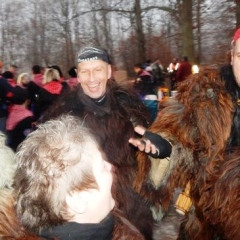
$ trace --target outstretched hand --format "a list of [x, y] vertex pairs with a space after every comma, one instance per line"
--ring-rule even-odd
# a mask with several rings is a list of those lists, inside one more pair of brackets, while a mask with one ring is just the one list
[[130, 138], [129, 141], [132, 145], [136, 147], [141, 151], [146, 151], [144, 152], [149, 153], [153, 155], [154, 155], [158, 153], [158, 150], [154, 144], [148, 139], [144, 138], [144, 135], [147, 129], [142, 126], [139, 125], [134, 128], [135, 132], [142, 136], [142, 138]]

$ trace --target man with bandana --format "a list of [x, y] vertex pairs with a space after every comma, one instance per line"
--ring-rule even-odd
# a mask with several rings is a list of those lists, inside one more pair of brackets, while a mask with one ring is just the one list
[[[133, 184], [138, 168], [136, 158], [136, 148], [128, 142], [130, 138], [134, 136], [134, 126], [141, 125], [148, 127], [149, 123], [149, 118], [147, 110], [134, 91], [122, 86], [111, 80], [112, 70], [109, 57], [107, 53], [104, 49], [97, 47], [86, 47], [78, 53], [76, 60], [76, 66], [79, 85], [77, 89], [60, 98], [58, 102], [51, 108], [46, 119], [52, 118], [65, 113], [69, 113], [83, 119], [91, 131], [98, 140], [100, 145], [113, 165], [117, 176], [117, 183], [113, 190], [113, 194], [119, 209], [123, 211], [128, 220], [137, 227], [148, 240], [152, 239], [153, 220], [150, 209], [145, 200], [138, 195], [134, 189]], [[152, 154], [156, 153], [156, 149], [152, 149]]]

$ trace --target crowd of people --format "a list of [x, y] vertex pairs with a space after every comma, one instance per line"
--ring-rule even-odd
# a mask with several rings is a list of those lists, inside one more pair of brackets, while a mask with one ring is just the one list
[[169, 85], [170, 90], [175, 90], [180, 82], [184, 81], [188, 76], [192, 74], [192, 65], [190, 64], [187, 56], [184, 56], [180, 62], [178, 58], [174, 58], [167, 68], [164, 66], [159, 58], [156, 59], [152, 62], [151, 60], [147, 60], [145, 64], [137, 63], [134, 66], [134, 71], [136, 75], [135, 79], [134, 86], [137, 91], [142, 99], [146, 95], [156, 94], [156, 93], [160, 87], [166, 87], [167, 83], [166, 83], [168, 78], [170, 81], [170, 87]]
[[51, 105], [59, 96], [69, 89], [72, 89], [76, 87], [78, 83], [76, 73], [74, 68], [69, 70], [69, 78], [65, 80], [59, 66], [55, 65], [44, 68], [38, 65], [32, 66], [32, 72], [30, 73], [22, 72], [24, 73], [18, 73], [18, 67], [15, 65], [11, 65], [8, 70], [1, 72], [1, 79], [0, 83], [1, 91], [0, 111], [1, 127], [1, 131], [7, 134], [8, 140], [8, 144], [15, 152], [18, 146], [33, 129], [37, 122], [41, 122], [41, 118], [45, 115], [44, 114]]
[[[0, 85], [1, 89], [0, 114], [0, 130], [8, 135], [8, 145], [15, 151], [20, 143], [24, 140], [27, 135], [34, 129], [36, 124], [41, 121], [46, 111], [56, 99], [70, 89], [74, 89], [78, 83], [76, 72], [76, 68], [72, 67], [68, 72], [69, 77], [64, 79], [63, 74], [59, 66], [55, 65], [49, 66], [45, 68], [39, 65], [32, 66], [31, 73], [19, 73], [17, 65], [10, 65], [6, 71], [2, 71], [3, 65], [1, 62], [0, 67], [0, 74], [1, 78]], [[166, 85], [166, 76], [169, 76], [172, 84], [172, 89], [178, 81], [179, 83], [190, 74], [191, 66], [188, 62], [187, 57], [184, 57], [184, 61], [180, 64], [176, 58], [166, 69], [162, 64], [159, 58], [152, 63], [150, 60], [144, 65], [138, 63], [134, 65], [134, 71], [136, 74], [136, 79], [134, 85], [136, 91], [142, 101], [146, 95], [152, 94], [156, 94], [158, 88]], [[152, 106], [147, 108], [151, 115], [151, 123], [156, 117], [157, 104], [154, 104], [154, 110]]]
[[[195, 121], [199, 122], [198, 115], [191, 114], [188, 107], [184, 108], [186, 98], [177, 97], [174, 105], [167, 106], [152, 127], [148, 110], [139, 97], [139, 89], [144, 94], [154, 89], [145, 87], [145, 82], [158, 85], [164, 84], [164, 79], [158, 75], [159, 69], [164, 72], [159, 58], [145, 68], [140, 64], [135, 64], [134, 69], [139, 78], [135, 84], [135, 89], [111, 80], [112, 72], [111, 62], [107, 51], [99, 47], [92, 46], [81, 49], [76, 57], [75, 68], [69, 70], [69, 75], [76, 80], [65, 81], [59, 66], [50, 66], [44, 70], [38, 65], [32, 67], [32, 77], [25, 73], [19, 74], [15, 81], [17, 65], [2, 73], [0, 81], [1, 107], [1, 130], [8, 138], [1, 134], [1, 147], [7, 151], [0, 156], [6, 160], [0, 174], [0, 236], [15, 239], [90, 239], [147, 239], [152, 240], [157, 216], [168, 195], [164, 190], [164, 185], [154, 186], [153, 171], [160, 171], [159, 167], [151, 168], [163, 162], [167, 169], [168, 181], [164, 183], [170, 190], [173, 186], [171, 177], [177, 175], [181, 179], [179, 169], [170, 174], [175, 164], [171, 158], [181, 163], [187, 158], [193, 161], [206, 155], [205, 162], [211, 152], [220, 149], [219, 152], [225, 151], [224, 144], [229, 145], [227, 150], [231, 151], [240, 143], [239, 114], [239, 101], [239, 73], [240, 63], [238, 59], [240, 43], [240, 29], [235, 32], [232, 44], [232, 63], [237, 85], [231, 101], [226, 94], [230, 106], [228, 110], [229, 116], [234, 112], [234, 120], [221, 128], [223, 133], [231, 128], [231, 135], [224, 134], [219, 144], [203, 137], [206, 144], [202, 146], [195, 133], [201, 130], [209, 134], [208, 130], [195, 125]], [[184, 82], [190, 73], [188, 60], [185, 56], [181, 63], [174, 62], [169, 73], [174, 81]], [[179, 239], [198, 239], [194, 224], [188, 222], [181, 226]], [[221, 101], [216, 103], [214, 94], [225, 93], [220, 82], [214, 81], [217, 91], [209, 87], [201, 100], [221, 105]], [[204, 235], [226, 240], [227, 232], [220, 232], [217, 227], [209, 233]], [[197, 78], [192, 83], [192, 93], [199, 94], [198, 90], [201, 83], [206, 86], [205, 81], [210, 81], [206, 75], [198, 75], [201, 79], [197, 89], [194, 88]], [[211, 112], [203, 113], [201, 121], [206, 121], [208, 126]], [[199, 197], [198, 186], [202, 180], [193, 187], [194, 200]], [[188, 136], [184, 130], [193, 125], [193, 133]], [[182, 166], [183, 172], [193, 165], [190, 161], [188, 166]], [[188, 230], [189, 226], [194, 226], [193, 232]], [[190, 175], [195, 181], [194, 173], [190, 171]], [[194, 146], [196, 140], [196, 147], [189, 150], [189, 146]], [[178, 118], [182, 113], [187, 114], [182, 118]], [[183, 93], [187, 88], [179, 88]], [[199, 222], [204, 217], [200, 213]], [[194, 205], [190, 214], [195, 211]]]

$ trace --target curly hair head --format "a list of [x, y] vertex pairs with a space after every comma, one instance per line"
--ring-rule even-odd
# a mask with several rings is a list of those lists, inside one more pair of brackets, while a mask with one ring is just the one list
[[39, 126], [38, 129], [31, 133], [26, 140], [22, 143], [16, 156], [16, 160], [18, 165], [15, 180], [15, 187], [17, 199], [16, 204], [17, 213], [23, 226], [27, 229], [33, 231], [38, 231], [43, 227], [50, 227], [64, 222], [71, 218], [68, 213], [65, 199], [67, 194], [71, 194], [72, 191], [79, 191], [91, 188], [98, 188], [92, 172], [90, 161], [93, 158], [92, 147], [98, 145], [85, 126], [83, 122], [71, 116], [66, 115], [54, 120], [51, 120]]

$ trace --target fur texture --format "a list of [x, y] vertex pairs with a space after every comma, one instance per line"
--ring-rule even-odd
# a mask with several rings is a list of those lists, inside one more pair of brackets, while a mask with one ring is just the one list
[[231, 97], [227, 92], [224, 85], [217, 72], [211, 69], [205, 69], [198, 74], [192, 75], [185, 81], [180, 84], [178, 88], [178, 95], [159, 114], [159, 116], [153, 125], [150, 130], [166, 137], [171, 143], [173, 147], [171, 157], [162, 177], [157, 185], [152, 185], [151, 177], [151, 159], [141, 152], [138, 157], [139, 170], [137, 178], [135, 182], [135, 188], [156, 208], [163, 208], [167, 209], [173, 194], [175, 188], [185, 188], [187, 182], [190, 182], [190, 196], [193, 203], [193, 207], [182, 226], [184, 234], [179, 239], [209, 240], [219, 236], [223, 239], [240, 239], [240, 232], [237, 227], [240, 211], [237, 210], [240, 203], [240, 198], [238, 193], [240, 184], [238, 179], [239, 167], [239, 151], [232, 156], [226, 155], [226, 148], [231, 131], [234, 109], [234, 105]]
[[15, 172], [16, 170], [16, 163], [14, 158], [15, 156], [14, 152], [6, 145], [6, 136], [2, 133], [0, 133], [0, 239], [13, 239], [21, 236], [24, 232], [22, 228], [20, 227], [16, 217], [15, 211], [13, 207], [14, 202], [12, 186]]
[[23, 228], [21, 228], [16, 216], [16, 214], [13, 206], [14, 202], [13, 194], [12, 190], [6, 189], [1, 189], [0, 192], [0, 239], [14, 239], [26, 234]]
[[[43, 239], [24, 230], [17, 219], [16, 213], [14, 209], [14, 196], [12, 190], [1, 190], [0, 201], [0, 239], [9, 240], [39, 240]], [[124, 217], [121, 211], [114, 209], [113, 213], [115, 217], [114, 230], [112, 240], [127, 240], [129, 239], [134, 240], [141, 240], [145, 239], [143, 235]], [[53, 240], [56, 238], [51, 238]]]
[[5, 188], [10, 188], [12, 187], [13, 179], [16, 168], [16, 164], [14, 158], [15, 155], [13, 151], [7, 146], [6, 145], [6, 136], [2, 133], [0, 131], [0, 189]]
[[77, 89], [66, 96], [64, 96], [50, 109], [45, 117], [45, 120], [56, 117], [64, 113], [69, 113], [84, 120], [90, 130], [97, 139], [101, 147], [105, 152], [110, 163], [113, 164], [117, 178], [117, 182], [116, 187], [113, 191], [114, 198], [118, 204], [118, 208], [123, 211], [126, 217], [148, 240], [152, 239], [152, 233], [154, 224], [150, 209], [143, 198], [137, 194], [133, 187], [133, 183], [137, 172], [136, 149], [128, 142], [130, 138], [134, 136], [134, 125], [142, 125], [147, 126], [148, 121], [147, 110], [137, 95], [125, 87], [119, 85], [114, 82], [109, 81], [107, 88], [106, 101], [103, 105], [98, 105], [91, 99], [83, 93], [81, 88]]

